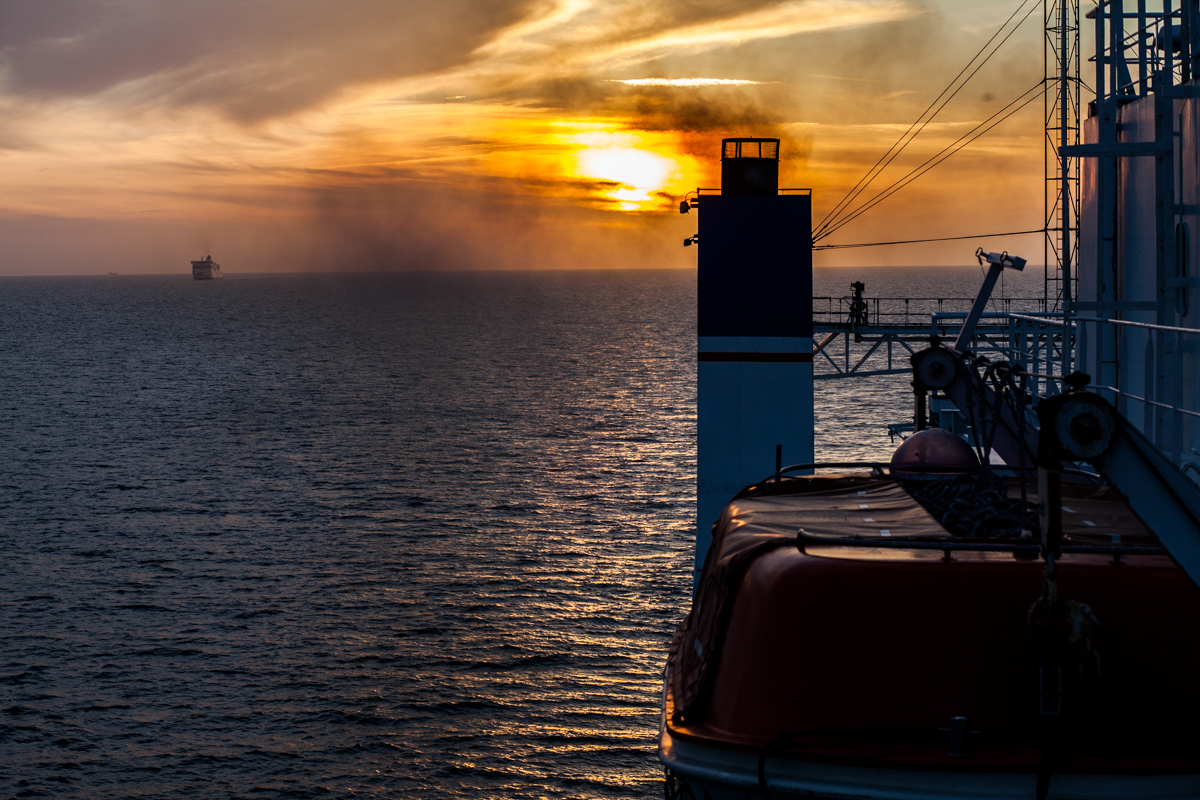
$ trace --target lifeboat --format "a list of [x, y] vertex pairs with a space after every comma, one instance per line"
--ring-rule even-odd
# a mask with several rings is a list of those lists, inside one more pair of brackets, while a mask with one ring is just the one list
[[[1200, 590], [1116, 489], [1082, 474], [1061, 485], [1061, 545], [1050, 559], [1039, 544], [1037, 482], [1027, 474], [980, 468], [969, 447], [941, 430], [911, 436], [887, 467], [818, 476], [780, 473], [737, 494], [718, 520], [691, 609], [674, 634], [665, 674], [659, 750], [669, 799], [721, 800], [754, 797], [863, 798], [1200, 798], [1200, 735], [1192, 722], [1200, 716], [1200, 640], [1193, 625], [1200, 616]], [[944, 437], [958, 441], [972, 458], [961, 457]]]

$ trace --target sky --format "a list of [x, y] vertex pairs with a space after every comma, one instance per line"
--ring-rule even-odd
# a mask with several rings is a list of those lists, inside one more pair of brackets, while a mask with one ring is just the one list
[[[680, 243], [695, 231], [696, 217], [679, 215], [678, 202], [689, 190], [719, 185], [720, 140], [732, 136], [778, 137], [781, 143], [781, 186], [813, 189], [815, 226], [926, 108], [1020, 4], [1018, 0], [243, 0], [0, 0], [0, 275], [186, 273], [189, 261], [211, 253], [227, 272], [456, 269], [695, 268], [695, 250]], [[1043, 225], [1042, 104], [1040, 98], [938, 167], [824, 239], [826, 245], [1040, 229]], [[1040, 4], [1035, 12], [857, 202], [866, 200], [1040, 82], [1043, 68]], [[1042, 262], [1042, 238], [1037, 236], [822, 251], [817, 265], [968, 265], [977, 245], [1026, 253], [1030, 264]]]

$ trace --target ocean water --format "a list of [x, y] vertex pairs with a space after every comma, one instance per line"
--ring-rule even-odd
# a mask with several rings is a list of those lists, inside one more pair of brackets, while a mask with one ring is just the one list
[[[695, 274], [674, 272], [238, 276], [204, 284], [183, 276], [0, 279], [0, 662], [0, 795], [7, 797], [242, 797], [591, 798], [660, 796], [662, 775], [655, 756], [659, 683], [670, 634], [689, 603], [695, 456]], [[906, 377], [818, 381], [818, 455], [827, 460], [887, 459], [892, 447], [883, 425], [911, 414]], [[869, 294], [956, 296], [974, 293], [978, 270], [818, 270], [815, 294], [845, 295], [850, 280], [865, 279]], [[1041, 293], [1040, 275], [1006, 291]]]

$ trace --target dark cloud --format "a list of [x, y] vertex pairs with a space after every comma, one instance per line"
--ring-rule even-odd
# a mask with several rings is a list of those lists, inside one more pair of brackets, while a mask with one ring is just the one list
[[687, 132], [709, 132], [751, 127], [763, 130], [776, 127], [786, 121], [782, 103], [770, 101], [773, 93], [767, 87], [732, 87], [712, 86], [682, 91], [672, 88], [637, 92], [627, 99], [628, 107], [643, 130], [675, 130]]
[[0, 5], [0, 73], [7, 93], [28, 96], [86, 96], [124, 85], [124, 97], [134, 105], [211, 105], [239, 121], [252, 122], [305, 109], [331, 97], [346, 86], [437, 71], [465, 61], [473, 50], [491, 39], [498, 30], [526, 16], [533, 0], [340, 0], [207, 0], [203, 2], [159, 2], [155, 0], [4, 0]]
[[[911, 16], [880, 24], [811, 31], [707, 49], [660, 53], [642, 63], [609, 67], [590, 65], [553, 67], [527, 75], [486, 78], [473, 87], [473, 98], [525, 104], [571, 112], [633, 119], [635, 125], [652, 130], [712, 131], [769, 127], [788, 122], [897, 122], [913, 120], [958, 72], [995, 29], [989, 24], [972, 33], [964, 33], [959, 19], [931, 0], [910, 0]], [[985, 94], [1004, 102], [1021, 94], [1041, 77], [1041, 36], [1036, 13], [994, 58], [971, 80], [970, 91], [959, 96], [942, 118], [977, 118]], [[665, 29], [721, 19], [777, 4], [753, 2], [663, 3], [654, 12]], [[631, 87], [613, 81], [631, 78], [696, 78], [700, 77], [750, 79], [761, 85], [696, 87]], [[635, 30], [644, 20], [626, 22], [623, 31]], [[994, 20], [997, 27], [1007, 14]]]
[[[953, 74], [965, 59], [963, 49], [979, 44], [957, 42], [942, 13], [928, 0], [910, 0], [911, 17], [880, 24], [798, 32], [791, 35], [698, 49], [683, 47], [676, 52], [648, 53], [645, 62], [626, 64], [602, 57], [557, 63], [550, 57], [542, 69], [523, 74], [504, 73], [480, 78], [471, 88], [472, 99], [558, 110], [563, 113], [608, 118], [639, 130], [680, 132], [685, 151], [710, 158], [721, 136], [778, 136], [788, 142], [788, 151], [806, 157], [811, 143], [796, 139], [793, 122], [877, 122], [880, 118], [912, 119], [920, 109], [910, 107], [937, 94], [929, 74]], [[688, 26], [706, 24], [780, 6], [780, 0], [701, 0], [697, 2], [662, 2], [652, 5], [653, 11], [594, 28], [603, 33], [585, 47], [600, 53], [606, 46]], [[725, 78], [753, 80], [756, 84], [690, 87], [632, 86], [619, 81], [640, 78]], [[878, 98], [892, 92], [914, 97], [884, 106]], [[621, 17], [610, 7], [598, 6], [587, 13]], [[989, 85], [999, 84], [993, 69]]]
[[[209, 249], [235, 271], [286, 269], [396, 269], [688, 265], [695, 254], [678, 243], [694, 231], [694, 220], [680, 215], [614, 215], [595, 200], [603, 182], [522, 173], [520, 178], [487, 177], [486, 161], [467, 161], [512, 149], [544, 147], [482, 122], [460, 130], [431, 124], [440, 111], [427, 109], [420, 130], [376, 129], [350, 115], [325, 136], [321, 158], [285, 169], [258, 162], [249, 173], [242, 153], [196, 151], [172, 159], [173, 189], [148, 193], [144, 210], [169, 209], [118, 220], [6, 220], [0, 214], [0, 271], [36, 271], [86, 263], [88, 268], [120, 270], [131, 257], [145, 271], [165, 271]], [[436, 80], [425, 97], [406, 96], [403, 103], [491, 102], [534, 115], [611, 121], [614, 128], [673, 133], [679, 149], [698, 158], [697, 185], [713, 186], [718, 171], [720, 139], [727, 136], [777, 136], [783, 140], [783, 185], [801, 186], [844, 181], [846, 190], [898, 134], [887, 131], [810, 144], [805, 124], [906, 123], [915, 118], [989, 34], [966, 36], [930, 3], [914, 2], [920, 18], [673, 52], [649, 48], [627, 58], [610, 57], [615, 45], [780, 4], [778, 0], [601, 0], [563, 27], [487, 49], [485, 68], [458, 73], [462, 86]], [[546, 13], [551, 0], [423, 0], [178, 0], [0, 0], [0, 108], [21, 110], [26, 98], [102, 96], [106, 108], [171, 108], [215, 111], [249, 124], [318, 106], [348, 86], [448, 70], [466, 63], [506, 25]], [[1040, 34], [1034, 21], [978, 76], [939, 122], [978, 118], [980, 98], [989, 93], [1003, 103], [1040, 75]], [[894, 202], [853, 230], [864, 238], [900, 238], [940, 201], [945, 186], [932, 180], [909, 191], [922, 202]], [[646, 77], [751, 79], [763, 85], [686, 88], [629, 86], [614, 80]], [[46, 127], [25, 129], [0, 115], [0, 148], [29, 146]], [[212, 216], [178, 212], [201, 199]], [[128, 243], [139, 230], [141, 252], [130, 255]], [[40, 246], [57, 255], [38, 262]], [[402, 147], [423, 135], [411, 155]]]

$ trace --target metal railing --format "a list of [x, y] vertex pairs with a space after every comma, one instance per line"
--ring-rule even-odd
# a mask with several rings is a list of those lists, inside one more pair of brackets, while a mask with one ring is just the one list
[[[1117, 328], [1118, 347], [1112, 362], [1112, 374], [1094, 374], [1091, 388], [1099, 392], [1179, 464], [1193, 457], [1200, 472], [1200, 454], [1188, 456], [1189, 443], [1200, 441], [1200, 397], [1187, 396], [1179, 380], [1161, 385], [1150, 377], [1161, 359], [1177, 358], [1182, 351], [1200, 352], [1200, 330], [1091, 316], [1076, 316], [1067, 324], [1058, 313], [1040, 310], [1028, 312], [1008, 311], [984, 313], [969, 347], [977, 355], [1018, 365], [1027, 373], [1027, 390], [1033, 395], [1030, 412], [1040, 399], [1060, 394], [1064, 373], [1089, 363], [1088, 349], [1101, 339], [1101, 327]], [[850, 324], [848, 298], [822, 297], [814, 299], [814, 327], [827, 331], [814, 345], [815, 376], [821, 379], [907, 373], [907, 356], [932, 336], [953, 336], [969, 312], [941, 310], [952, 304], [968, 304], [965, 298], [867, 298], [866, 323]], [[1010, 307], [1020, 302], [1045, 309], [1040, 298], [1002, 303]], [[893, 345], [899, 348], [902, 359], [893, 358]], [[1118, 361], [1125, 372], [1117, 376]], [[1147, 375], [1132, 374], [1135, 368]]]
[[1029, 383], [1029, 389], [1036, 399], [1059, 394], [1064, 367], [1069, 368], [1072, 361], [1069, 357], [1074, 343], [1075, 329], [1074, 324], [1067, 329], [1060, 315], [1042, 315], [1010, 314], [1008, 330], [1008, 343], [1005, 354], [1006, 360], [1018, 365], [1033, 377]]
[[[1062, 368], [1062, 317], [1056, 312], [1039, 311], [1030, 313], [996, 312], [984, 313], [981, 317], [981, 324], [973, 335], [970, 349], [977, 354], [997, 357], [1015, 364], [1030, 372], [1043, 373]], [[946, 312], [931, 315], [930, 333], [934, 334], [954, 327], [950, 322], [966, 319], [966, 312]]]
[[[975, 300], [971, 297], [864, 297], [862, 314], [856, 321], [852, 317], [852, 305], [855, 299], [851, 296], [819, 296], [812, 298], [813, 323], [818, 326], [837, 326], [866, 325], [874, 327], [904, 327], [916, 329], [928, 328], [931, 315], [957, 312], [964, 316]], [[990, 303], [996, 314], [1021, 312], [1041, 313], [1046, 311], [1046, 298], [997, 298]]]
[[[1187, 452], [1186, 442], [1195, 442], [1200, 426], [1200, 397], [1185, 398], [1183, 386], [1177, 381], [1161, 386], [1152, 378], [1159, 359], [1177, 359], [1179, 353], [1186, 350], [1200, 351], [1200, 329], [1090, 316], [1075, 316], [1068, 329], [1061, 319], [1053, 316], [1010, 314], [1007, 328], [1008, 342], [998, 355], [1030, 372], [1029, 388], [1036, 401], [1060, 392], [1064, 350], [1069, 354], [1074, 351], [1073, 363], [1083, 367], [1092, 362], [1087, 349], [1103, 337], [1102, 328], [1106, 326], [1116, 330], [1117, 350], [1109, 365], [1101, 367], [1110, 374], [1093, 375], [1088, 388], [1103, 395], [1128, 419], [1178, 464], [1195, 462], [1200, 472], [1200, 458]], [[1125, 374], [1117, 375], [1118, 364], [1124, 364]]]
[[[1099, 361], [1101, 375], [1093, 375], [1094, 388], [1113, 402], [1120, 413], [1140, 428], [1164, 453], [1173, 454], [1177, 464], [1186, 454], [1186, 445], [1200, 438], [1200, 396], [1187, 397], [1182, 376], [1177, 374], [1182, 365], [1182, 353], [1200, 351], [1200, 329], [1083, 315], [1075, 317], [1080, 364]], [[1094, 346], [1099, 348], [1106, 339], [1115, 342], [1115, 348], [1107, 360], [1092, 358], [1088, 350]], [[1171, 373], [1175, 378], [1167, 381], [1155, 379], [1159, 373]], [[1164, 371], [1161, 366], [1172, 367]]]
[[1156, 80], [1165, 87], [1186, 82], [1195, 77], [1200, 66], [1200, 11], [1195, 0], [1183, 0], [1176, 9], [1171, 1], [1158, 4], [1159, 10], [1150, 10], [1145, 0], [1130, 4], [1128, 11], [1125, 0], [1100, 0], [1086, 17], [1094, 23], [1098, 53], [1091, 60], [1095, 64], [1094, 87], [1099, 97], [1143, 97], [1155, 90]]

